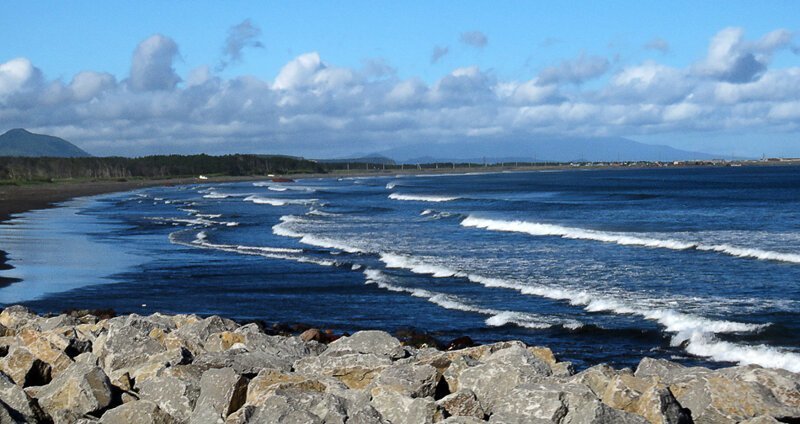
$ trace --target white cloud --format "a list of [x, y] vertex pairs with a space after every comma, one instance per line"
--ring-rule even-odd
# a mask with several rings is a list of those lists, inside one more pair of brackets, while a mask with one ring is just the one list
[[156, 34], [142, 41], [137, 47], [133, 55], [130, 73], [129, 85], [134, 91], [172, 90], [181, 80], [176, 73], [173, 67], [173, 62], [179, 53], [177, 44], [171, 39], [160, 34]]
[[435, 46], [431, 54], [430, 61], [430, 63], [434, 64], [436, 63], [445, 56], [449, 53], [449, 47], [447, 46]]
[[31, 88], [41, 83], [42, 79], [42, 73], [26, 58], [16, 58], [0, 65], [0, 99], [5, 96], [18, 92], [27, 88]]
[[757, 79], [765, 72], [774, 52], [780, 49], [789, 47], [792, 39], [792, 33], [781, 29], [771, 32], [755, 42], [744, 41], [744, 32], [743, 28], [730, 27], [718, 32], [711, 41], [706, 58], [695, 66], [695, 71], [701, 75], [733, 83], [746, 83]]

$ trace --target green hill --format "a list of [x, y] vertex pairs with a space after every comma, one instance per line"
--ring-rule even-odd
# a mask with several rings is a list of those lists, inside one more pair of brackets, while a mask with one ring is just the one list
[[89, 157], [91, 155], [66, 140], [56, 137], [32, 133], [24, 129], [13, 129], [0, 136], [0, 156], [33, 157]]

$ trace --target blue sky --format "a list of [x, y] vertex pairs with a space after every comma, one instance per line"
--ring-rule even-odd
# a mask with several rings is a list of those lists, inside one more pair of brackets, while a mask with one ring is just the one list
[[[0, 64], [6, 64], [6, 83], [0, 69], [0, 130], [23, 126], [62, 135], [99, 154], [137, 154], [176, 151], [278, 151], [287, 153], [376, 151], [415, 141], [452, 142], [465, 138], [502, 143], [503, 137], [548, 137], [568, 130], [582, 136], [614, 135], [695, 150], [755, 155], [755, 150], [800, 155], [797, 120], [791, 109], [800, 97], [799, 55], [800, 6], [794, 1], [738, 2], [660, 2], [638, 1], [592, 2], [154, 2], [50, 2], [6, 1], [0, 8]], [[709, 53], [716, 36], [733, 62], [751, 60], [751, 68], [724, 69], [713, 64], [728, 60]], [[234, 48], [238, 61], [224, 54], [227, 36], [244, 22], [249, 30]], [[303, 67], [306, 80], [281, 87], [276, 81], [287, 66], [296, 72]], [[148, 78], [168, 78], [133, 87], [135, 51]], [[405, 98], [401, 104], [374, 100], [401, 92], [427, 99], [419, 104]], [[687, 113], [725, 124], [709, 125], [689, 121]], [[82, 80], [93, 89], [78, 93], [75, 76], [87, 72]], [[157, 33], [149, 51], [136, 50]], [[36, 118], [24, 116], [33, 109], [47, 112]], [[311, 53], [300, 68], [289, 65]], [[86, 111], [99, 102], [105, 104], [99, 112]], [[563, 121], [563, 127], [546, 125], [554, 119]], [[665, 93], [671, 87], [684, 87], [683, 92]], [[197, 118], [199, 108], [209, 115]], [[126, 123], [147, 131], [123, 127]], [[431, 60], [436, 48], [441, 56]]]

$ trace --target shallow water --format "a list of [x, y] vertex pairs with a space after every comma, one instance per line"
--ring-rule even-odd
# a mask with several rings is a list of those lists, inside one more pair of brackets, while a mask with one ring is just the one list
[[562, 357], [581, 366], [601, 362], [630, 367], [645, 355], [710, 366], [752, 363], [800, 371], [800, 171], [796, 166], [682, 169], [577, 171], [301, 180], [295, 183], [245, 183], [158, 188], [74, 202], [65, 208], [28, 213], [0, 229], [1, 248], [8, 251], [14, 270], [2, 274], [25, 280], [0, 290], [0, 303], [25, 303], [39, 311], [59, 311], [72, 307], [113, 308], [120, 312], [187, 312], [283, 322], [299, 322], [350, 331], [365, 328], [395, 329], [415, 326], [445, 340], [466, 334], [482, 342], [513, 338], [550, 346]]

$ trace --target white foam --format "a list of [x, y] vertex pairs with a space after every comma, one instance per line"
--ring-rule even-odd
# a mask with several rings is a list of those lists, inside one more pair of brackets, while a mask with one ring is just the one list
[[286, 191], [287, 191], [287, 188], [285, 187], [280, 187], [268, 186], [268, 190], [281, 192]]
[[399, 182], [394, 181], [390, 181], [392, 182], [387, 183], [385, 187], [388, 190], [394, 189], [398, 183]]
[[687, 339], [686, 351], [694, 355], [706, 357], [719, 361], [733, 362], [743, 365], [754, 364], [771, 368], [780, 368], [800, 374], [800, 354], [764, 345], [747, 346], [729, 342], [721, 341], [706, 333], [694, 332]]
[[220, 193], [213, 191], [211, 191], [201, 197], [211, 199], [224, 199], [232, 196], [230, 194]]
[[329, 212], [325, 212], [317, 209], [315, 208], [311, 208], [306, 214], [306, 215], [315, 216], [328, 216], [326, 217], [334, 216], [338, 216], [339, 214]]
[[573, 326], [582, 324], [573, 320], [563, 322], [538, 315], [514, 311], [498, 310], [487, 308], [481, 308], [470, 304], [455, 296], [423, 289], [402, 287], [391, 283], [390, 278], [378, 270], [366, 269], [364, 273], [366, 277], [366, 284], [374, 284], [383, 289], [395, 292], [403, 292], [415, 297], [426, 299], [430, 302], [446, 309], [489, 315], [485, 322], [490, 326], [500, 326], [511, 324], [527, 328], [540, 329], [548, 328], [558, 324]]
[[176, 236], [182, 232], [176, 232], [169, 235], [170, 243], [206, 249], [217, 250], [248, 255], [260, 256], [275, 259], [279, 259], [292, 260], [298, 262], [311, 263], [323, 266], [334, 266], [337, 262], [317, 259], [296, 255], [303, 252], [302, 249], [281, 248], [277, 247], [249, 246], [240, 245], [218, 244], [209, 242], [206, 232], [199, 232], [191, 243], [182, 242]]
[[388, 196], [389, 199], [405, 201], [412, 201], [435, 202], [442, 202], [451, 201], [459, 199], [459, 197], [451, 196], [420, 195], [403, 194], [397, 193], [393, 193]]
[[269, 198], [256, 195], [251, 195], [244, 198], [244, 201], [248, 201], [257, 204], [265, 204], [273, 206], [300, 205], [306, 205], [315, 203], [318, 199], [287, 199]]
[[301, 218], [290, 215], [280, 217], [281, 222], [272, 227], [273, 233], [284, 237], [299, 238], [299, 242], [310, 245], [320, 247], [340, 250], [349, 253], [363, 253], [361, 249], [336, 240], [320, 237], [314, 235], [301, 233], [290, 227], [292, 223], [301, 222]]
[[638, 246], [654, 248], [663, 248], [675, 250], [686, 250], [693, 249], [703, 251], [712, 251], [726, 254], [737, 257], [788, 262], [795, 263], [800, 263], [800, 254], [778, 252], [732, 246], [725, 244], [716, 244], [712, 245], [668, 239], [661, 239], [615, 232], [607, 232], [517, 220], [502, 220], [486, 219], [469, 216], [461, 222], [461, 226], [485, 229], [495, 231], [524, 233], [536, 236], [556, 236], [568, 239], [590, 240], [611, 243], [628, 246]]

